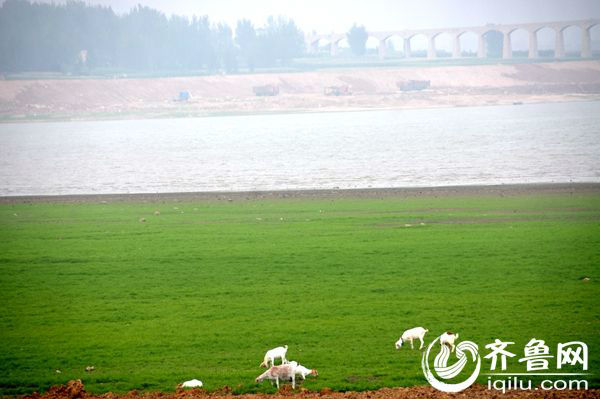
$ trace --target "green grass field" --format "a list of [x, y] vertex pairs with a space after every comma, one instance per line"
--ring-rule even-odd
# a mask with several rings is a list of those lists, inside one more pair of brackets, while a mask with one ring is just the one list
[[[394, 344], [403, 330], [416, 326], [428, 327], [427, 343], [446, 330], [460, 332], [460, 338], [478, 343], [482, 354], [488, 353], [483, 347], [497, 338], [516, 342], [509, 350], [523, 358], [523, 346], [532, 338], [545, 339], [553, 355], [559, 342], [583, 340], [590, 349], [589, 386], [600, 387], [600, 284], [600, 194], [532, 194], [519, 196], [374, 199], [222, 201], [149, 203], [0, 204], [0, 394], [26, 393], [81, 377], [88, 391], [174, 390], [177, 383], [198, 377], [210, 391], [229, 384], [237, 392], [274, 392], [269, 383], [254, 384], [265, 351], [276, 346], [289, 344], [288, 358], [319, 370], [320, 376], [303, 384], [310, 389], [357, 390], [427, 384], [420, 369], [420, 351], [405, 348], [396, 352]], [[524, 371], [524, 365], [510, 359], [509, 372]], [[97, 368], [92, 374], [83, 370], [89, 364]], [[489, 361], [484, 360], [483, 372], [489, 372]]]

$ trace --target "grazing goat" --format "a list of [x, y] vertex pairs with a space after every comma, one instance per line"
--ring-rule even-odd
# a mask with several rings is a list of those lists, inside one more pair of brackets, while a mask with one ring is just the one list
[[440, 337], [440, 344], [449, 346], [451, 348], [451, 352], [454, 352], [455, 348], [454, 341], [459, 337], [459, 333], [445, 332]]
[[270, 362], [272, 367], [274, 364], [275, 358], [281, 358], [282, 364], [286, 364], [288, 362], [285, 358], [287, 352], [288, 346], [286, 345], [283, 347], [278, 347], [270, 350], [266, 352], [263, 362], [260, 365], [260, 367], [268, 368]]
[[297, 365], [295, 368], [295, 374], [300, 375], [304, 381], [306, 377], [308, 375], [318, 376], [318, 373], [316, 369], [309, 369], [301, 365]]
[[273, 366], [255, 379], [258, 384], [268, 378], [271, 382], [276, 381], [277, 388], [279, 389], [279, 381], [289, 381], [291, 378], [292, 384], [292, 388], [295, 389], [295, 377], [296, 371], [294, 365], [289, 363], [277, 366]]
[[419, 349], [423, 349], [424, 341], [423, 339], [428, 330], [422, 327], [415, 327], [404, 332], [401, 337], [396, 343], [396, 349], [400, 349], [404, 342], [410, 342], [411, 348], [414, 349], [413, 342], [416, 338], [420, 340], [421, 344]]

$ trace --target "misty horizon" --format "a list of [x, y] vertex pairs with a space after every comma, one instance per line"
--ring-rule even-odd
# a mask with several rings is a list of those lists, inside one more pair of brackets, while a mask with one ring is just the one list
[[[469, 28], [491, 24], [495, 25], [546, 22], [600, 18], [600, 2], [589, 0], [578, 0], [570, 2], [566, 8], [563, 1], [556, 0], [544, 1], [539, 0], [524, 2], [509, 0], [504, 2], [463, 0], [459, 1], [437, 0], [426, 0], [419, 2], [398, 2], [386, 0], [376, 0], [366, 3], [345, 4], [338, 0], [332, 0], [324, 3], [308, 0], [299, 7], [298, 3], [266, 0], [256, 0], [250, 7], [248, 2], [233, 0], [216, 1], [210, 0], [201, 3], [178, 0], [171, 1], [157, 0], [82, 0], [85, 5], [108, 7], [117, 15], [126, 15], [139, 5], [159, 11], [169, 18], [175, 16], [192, 17], [207, 17], [212, 25], [226, 24], [234, 31], [239, 20], [249, 20], [257, 28], [264, 26], [269, 17], [281, 16], [292, 20], [305, 35], [317, 34], [322, 35], [347, 33], [353, 25], [364, 26], [368, 32], [387, 31], [399, 31], [413, 29]], [[581, 47], [581, 31], [577, 26], [570, 26], [563, 31], [566, 51], [578, 51]], [[547, 26], [538, 32], [538, 45], [541, 50], [552, 50], [555, 44], [555, 31]], [[513, 51], [527, 51], [529, 43], [528, 32], [523, 29], [518, 29], [511, 34]], [[461, 46], [465, 51], [476, 52], [478, 44], [477, 36], [468, 30], [463, 36]], [[449, 52], [453, 48], [450, 35], [441, 34], [436, 40], [436, 48]], [[416, 50], [426, 50], [428, 46], [427, 38], [417, 34], [412, 40], [412, 47]], [[590, 29], [592, 46], [596, 52], [600, 47], [600, 26]], [[365, 47], [376, 50], [380, 43], [374, 36], [369, 36]], [[67, 0], [20, 0], [32, 3], [64, 4]], [[388, 44], [397, 48], [402, 48], [402, 39], [394, 36], [388, 40]], [[348, 41], [344, 39], [339, 42], [339, 48], [348, 48]], [[326, 44], [327, 40], [321, 40], [320, 45]], [[0, 6], [6, 1], [0, 0]]]
[[[269, 16], [282, 16], [293, 19], [305, 33], [315, 32], [319, 34], [346, 32], [353, 24], [364, 25], [369, 31], [379, 31], [413, 29], [429, 29], [480, 26], [491, 24], [508, 24], [548, 22], [559, 20], [575, 20], [600, 18], [600, 2], [591, 0], [579, 0], [569, 1], [567, 8], [563, 0], [534, 0], [525, 2], [516, 0], [509, 0], [501, 2], [489, 0], [480, 1], [474, 0], [451, 1], [447, 0], [425, 0], [417, 2], [402, 2], [387, 0], [374, 0], [367, 3], [347, 2], [339, 0], [322, 1], [308, 0], [301, 3], [271, 0], [257, 0], [250, 3], [237, 0], [208, 0], [203, 2], [178, 0], [167, 1], [161, 0], [85, 0], [84, 4], [110, 7], [116, 14], [125, 14], [138, 5], [154, 8], [168, 16], [173, 15], [191, 17], [207, 16], [215, 23], [225, 23], [232, 27], [241, 19], [248, 19], [255, 25], [263, 25]], [[65, 3], [67, 0], [34, 0], [33, 3]], [[0, 0], [1, 5], [6, 0]]]

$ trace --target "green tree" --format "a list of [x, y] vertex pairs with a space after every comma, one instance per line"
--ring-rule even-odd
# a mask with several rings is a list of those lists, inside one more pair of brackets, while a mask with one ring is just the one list
[[365, 54], [366, 50], [366, 43], [368, 39], [368, 34], [364, 26], [357, 26], [355, 23], [347, 33], [347, 39], [352, 52], [357, 56], [361, 56]]
[[221, 69], [231, 73], [237, 70], [237, 59], [240, 54], [250, 69], [256, 64], [267, 66], [289, 63], [293, 58], [302, 54], [304, 47], [303, 33], [291, 19], [270, 17], [264, 27], [258, 30], [247, 20], [238, 21], [235, 43], [230, 26], [223, 24], [211, 25], [208, 16], [190, 18], [174, 15], [168, 18], [158, 10], [139, 5], [123, 15], [116, 15], [110, 7], [92, 6], [80, 1], [52, 2], [32, 2], [24, 0], [0, 0], [0, 72], [40, 71], [56, 71], [86, 73], [89, 69], [112, 68], [140, 71], [205, 69], [213, 72]]
[[278, 62], [283, 65], [287, 65], [293, 58], [301, 55], [304, 50], [304, 33], [298, 28], [293, 20], [282, 17], [275, 18], [271, 16], [267, 19], [267, 23], [263, 28], [258, 31], [258, 47], [257, 52], [263, 65], [268, 66], [276, 65]]
[[208, 16], [198, 18], [194, 17], [190, 25], [191, 47], [186, 50], [190, 53], [191, 68], [209, 68], [209, 65], [215, 65], [214, 57], [215, 58], [214, 50], [211, 44], [211, 33], [210, 22]]
[[256, 53], [257, 51], [257, 34], [252, 22], [246, 19], [242, 19], [237, 22], [235, 42], [239, 46], [241, 55], [250, 71], [254, 71]]
[[144, 70], [156, 70], [161, 69], [168, 65], [170, 61], [169, 56], [168, 26], [168, 21], [165, 15], [156, 10], [144, 6], [138, 5], [123, 17], [118, 45], [119, 51], [120, 64], [126, 68]]
[[221, 23], [216, 25], [213, 30], [213, 40], [215, 52], [217, 60], [217, 65], [226, 72], [229, 73], [237, 71], [236, 49], [233, 42], [232, 29], [226, 24]]

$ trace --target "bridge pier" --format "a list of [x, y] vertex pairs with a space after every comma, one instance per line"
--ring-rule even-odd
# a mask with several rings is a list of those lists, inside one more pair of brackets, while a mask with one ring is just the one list
[[556, 28], [558, 29], [555, 29], [556, 34], [555, 39], [555, 45], [554, 54], [555, 58], [559, 59], [565, 57], [564, 37], [563, 30], [560, 28]]
[[591, 37], [590, 30], [586, 27], [581, 27], [582, 33], [582, 40], [581, 57], [584, 58], [591, 58], [592, 56], [591, 45]]
[[453, 46], [452, 57], [455, 58], [460, 58], [461, 56], [460, 36], [460, 35], [457, 34], [454, 38], [453, 42]]
[[538, 49], [537, 34], [535, 30], [530, 30], [529, 33], [529, 46], [528, 57], [529, 59], [533, 59], [538, 58]]
[[502, 58], [507, 59], [511, 59], [512, 57], [511, 33], [512, 32], [503, 32], [503, 49]]
[[403, 42], [403, 48], [404, 58], [411, 58], [411, 51], [410, 38], [405, 38]]
[[378, 51], [379, 59], [383, 60], [386, 56], [386, 39], [380, 39], [379, 42]]
[[428, 38], [429, 40], [429, 44], [427, 54], [427, 58], [430, 59], [435, 59], [437, 55], [436, 53], [435, 42], [435, 35], [433, 35]]
[[478, 37], [478, 46], [477, 57], [480, 58], [484, 58], [486, 57], [485, 46], [485, 34], [479, 34]]

